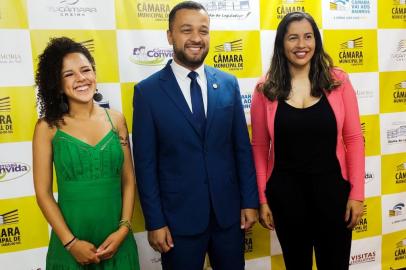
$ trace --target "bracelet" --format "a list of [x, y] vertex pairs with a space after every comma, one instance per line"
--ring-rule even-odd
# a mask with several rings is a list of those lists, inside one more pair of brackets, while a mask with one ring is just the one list
[[123, 226], [127, 227], [130, 232], [132, 232], [132, 227], [131, 223], [127, 220], [120, 220], [119, 223], [119, 227]]
[[76, 237], [74, 236], [70, 241], [65, 244], [64, 243], [64, 248], [67, 248], [71, 243], [75, 241]]
[[70, 250], [78, 240], [76, 237], [75, 238], [70, 244], [70, 246], [69, 244], [66, 248], [66, 250], [70, 251]]

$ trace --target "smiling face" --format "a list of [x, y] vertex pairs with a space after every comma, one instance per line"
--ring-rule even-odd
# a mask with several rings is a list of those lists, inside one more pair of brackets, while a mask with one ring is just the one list
[[170, 30], [167, 33], [167, 37], [170, 44], [173, 45], [174, 53], [174, 60], [179, 64], [189, 69], [194, 70], [203, 64], [204, 60], [208, 53], [209, 47], [209, 19], [208, 15], [204, 10], [186, 9], [181, 9], [176, 12], [176, 14]]
[[63, 59], [61, 75], [62, 88], [70, 103], [72, 102], [87, 103], [92, 100], [96, 89], [96, 75], [89, 60], [81, 53], [68, 53]]
[[305, 19], [298, 21], [294, 21], [289, 24], [286, 33], [284, 37], [284, 53], [290, 65], [296, 68], [308, 68], [310, 64], [315, 51], [316, 43], [315, 39], [314, 32], [310, 23]]

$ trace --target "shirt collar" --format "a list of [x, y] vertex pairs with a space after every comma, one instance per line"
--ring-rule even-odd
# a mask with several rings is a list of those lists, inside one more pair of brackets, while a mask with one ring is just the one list
[[[183, 80], [189, 79], [188, 76], [188, 74], [192, 71], [180, 65], [173, 60], [170, 65], [173, 71], [176, 75], [177, 76]], [[197, 74], [198, 73], [200, 80], [202, 80], [205, 78], [204, 65], [203, 63], [201, 66], [194, 70]]]

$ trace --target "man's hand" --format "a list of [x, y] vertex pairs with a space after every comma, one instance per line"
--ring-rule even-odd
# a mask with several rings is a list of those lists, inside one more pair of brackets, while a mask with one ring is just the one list
[[274, 223], [272, 213], [267, 203], [264, 203], [260, 205], [260, 222], [263, 227], [268, 229], [270, 230], [274, 230]]
[[345, 221], [348, 223], [347, 228], [352, 229], [358, 224], [363, 214], [364, 206], [362, 201], [353, 200], [349, 199], [347, 203], [345, 217]]
[[159, 252], [161, 253], [165, 253], [169, 251], [170, 249], [174, 247], [173, 241], [168, 227], [166, 226], [164, 227], [156, 230], [150, 231], [148, 231], [148, 240], [150, 245], [154, 250]]
[[258, 213], [256, 209], [252, 209], [246, 208], [248, 209], [242, 209], [241, 212], [241, 229], [245, 229], [246, 231], [249, 229], [257, 222], [258, 218]]

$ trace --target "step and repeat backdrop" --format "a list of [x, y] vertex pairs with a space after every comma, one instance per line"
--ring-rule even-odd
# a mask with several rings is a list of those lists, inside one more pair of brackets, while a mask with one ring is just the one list
[[[322, 32], [325, 48], [337, 65], [349, 73], [358, 97], [366, 149], [366, 172], [365, 179], [366, 195], [364, 216], [354, 231], [350, 263], [350, 270], [367, 269], [406, 269], [406, 5], [405, 0], [199, 0], [208, 10], [211, 20], [211, 46], [205, 63], [235, 75], [239, 81], [248, 127], [250, 123], [249, 112], [252, 92], [257, 79], [268, 69], [272, 53], [276, 27], [283, 16], [291, 11], [307, 11], [314, 17]], [[166, 38], [168, 13], [178, 1], [168, 0], [0, 0], [0, 268], [10, 270], [34, 270], [44, 269], [50, 229], [37, 206], [34, 193], [32, 167], [32, 134], [37, 117], [34, 78], [39, 55], [51, 37], [66, 36], [84, 44], [94, 55], [97, 67], [98, 88], [104, 95], [103, 105], [124, 112], [131, 131], [133, 85], [164, 66], [174, 53]], [[257, 225], [245, 235], [246, 270], [284, 270], [281, 250], [276, 235]], [[141, 209], [137, 197], [133, 222], [142, 270], [160, 269], [160, 256], [148, 246]], [[295, 209], [289, 209], [290, 213], [295, 216]]]

